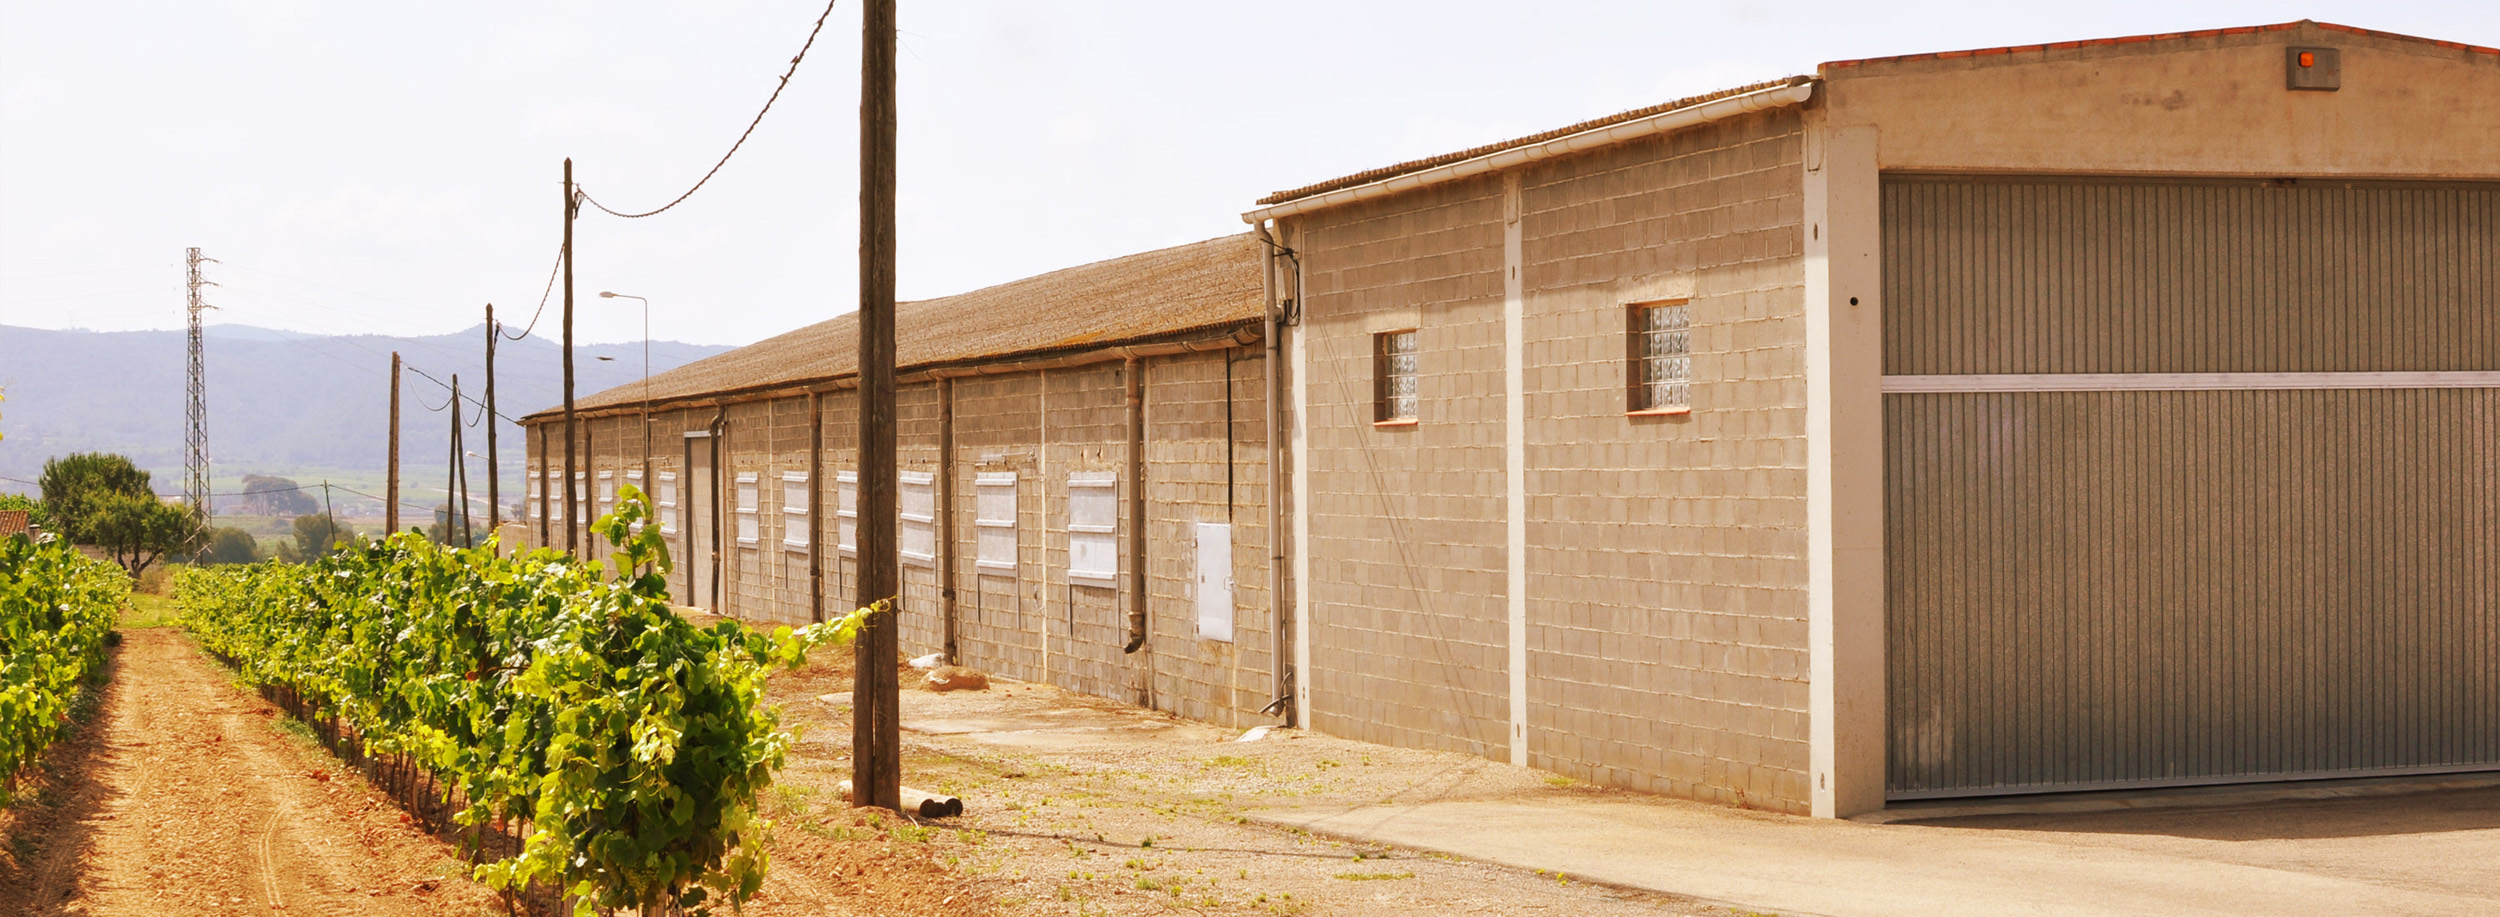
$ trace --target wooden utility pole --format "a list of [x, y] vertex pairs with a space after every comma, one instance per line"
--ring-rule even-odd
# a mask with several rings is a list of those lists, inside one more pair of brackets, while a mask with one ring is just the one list
[[494, 306], [490, 303], [485, 306], [486, 328], [486, 346], [484, 407], [488, 449], [487, 455], [490, 510], [490, 532], [500, 534], [499, 459], [497, 440], [499, 416], [496, 411], [495, 390], [495, 354], [500, 331], [494, 319]]
[[465, 458], [466, 454], [460, 403], [460, 387], [457, 375], [451, 374], [451, 458], [453, 465], [454, 479], [449, 490], [454, 491], [451, 518], [457, 518], [462, 548], [475, 548], [473, 516], [470, 510], [470, 493]]
[[578, 205], [572, 174], [572, 163], [568, 156], [563, 165], [564, 213], [561, 260], [563, 265], [562, 368], [565, 437], [566, 441], [564, 470], [560, 485], [563, 489], [566, 529], [566, 550], [571, 553], [580, 551], [580, 512], [574, 480], [574, 471], [577, 466], [577, 422], [575, 406], [574, 359], [574, 286], [573, 231]]
[[[896, 105], [894, 60], [897, 36], [894, 0], [867, 0], [864, 13], [860, 148], [859, 350], [859, 602], [862, 607], [898, 598], [897, 489], [894, 358], [894, 325], [896, 245]], [[896, 614], [891, 611], [871, 617], [856, 644], [853, 768], [854, 804], [900, 810], [898, 647]]]
[[399, 530], [400, 393], [401, 361], [400, 353], [393, 351], [390, 390], [387, 478], [384, 537], [395, 535]]
[[446, 497], [443, 520], [443, 545], [448, 547], [458, 543], [453, 527], [460, 524], [462, 506], [457, 505], [460, 498], [458, 485], [461, 460], [459, 393], [457, 374], [451, 375], [451, 397], [447, 405], [450, 425], [447, 441], [449, 451], [446, 472]]

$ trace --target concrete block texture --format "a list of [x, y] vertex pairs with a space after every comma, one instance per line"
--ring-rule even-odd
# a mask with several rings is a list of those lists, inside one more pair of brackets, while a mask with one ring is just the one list
[[[1803, 812], [1807, 791], [1801, 126], [1797, 112], [1782, 109], [1529, 166], [1518, 172], [1527, 572], [1526, 731], [1528, 763], [1599, 783], [1713, 801]], [[1509, 724], [1504, 445], [1503, 178], [1490, 175], [1295, 218], [1304, 256], [1308, 382], [1313, 728], [1349, 737], [1507, 757]], [[1683, 300], [1692, 313], [1692, 412], [1668, 417], [1627, 415], [1629, 306]], [[1403, 320], [1419, 329], [1420, 422], [1408, 428], [1373, 425], [1371, 334]]]
[[[1150, 696], [1153, 706], [1182, 716], [1235, 728], [1281, 722], [1256, 712], [1277, 697], [1277, 623], [1267, 576], [1272, 548], [1266, 481], [1268, 456], [1264, 414], [1267, 379], [1260, 351], [1244, 349], [1159, 359], [1145, 365], [1148, 535]], [[1197, 608], [1201, 590], [1225, 588], [1225, 583], [1199, 583], [1198, 534], [1202, 522], [1230, 525], [1231, 639], [1216, 639], [1200, 631]]]
[[[1310, 671], [1302, 676], [1310, 696], [1312, 729], [1367, 741], [1508, 757], [1507, 627], [1504, 600], [1501, 304], [1503, 259], [1501, 178], [1490, 175], [1295, 218], [1304, 264], [1303, 344], [1307, 353], [1307, 488]], [[1374, 334], [1405, 328], [1416, 330], [1418, 402], [1413, 426], [1374, 426]]]
[[[1524, 170], [1521, 178], [1526, 416], [1529, 762], [1583, 779], [1673, 795], [1794, 812], [1807, 809], [1805, 480], [1802, 125], [1796, 110], [1782, 108]], [[1686, 300], [1693, 320], [1691, 414], [1628, 417], [1628, 311], [1635, 303]]]

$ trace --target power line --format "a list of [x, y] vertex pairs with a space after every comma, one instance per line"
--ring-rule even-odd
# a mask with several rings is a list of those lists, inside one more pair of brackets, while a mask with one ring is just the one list
[[[507, 340], [520, 340], [528, 337], [542, 315], [550, 299], [555, 282], [563, 263], [563, 249], [560, 245], [540, 302], [529, 323], [519, 335], [504, 335]], [[497, 333], [502, 333], [498, 327]]]
[[749, 137], [781, 94], [815, 40], [835, 4], [830, 0], [819, 17], [798, 54], [791, 59], [789, 68], [781, 77], [773, 92], [747, 127], [720, 160], [689, 189], [670, 202], [656, 209], [639, 213], [624, 213], [601, 204], [577, 187], [576, 194], [579, 199], [611, 215], [624, 218], [644, 218], [667, 211], [690, 197], [723, 168]]

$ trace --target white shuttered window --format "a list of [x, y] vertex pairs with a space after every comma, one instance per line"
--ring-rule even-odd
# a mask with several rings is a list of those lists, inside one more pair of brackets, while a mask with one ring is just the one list
[[1118, 476], [1113, 472], [1078, 472], [1069, 477], [1069, 556], [1067, 576], [1071, 584], [1109, 588], [1117, 586], [1119, 560], [1117, 552]]
[[1017, 571], [1017, 476], [1015, 472], [978, 473], [975, 480], [977, 549], [975, 567], [983, 571], [1014, 575]]

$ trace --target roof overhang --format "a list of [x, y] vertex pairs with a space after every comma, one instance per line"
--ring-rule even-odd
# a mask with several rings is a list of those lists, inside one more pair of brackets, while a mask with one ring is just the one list
[[1525, 143], [1457, 161], [1408, 172], [1370, 182], [1283, 201], [1241, 214], [1244, 222], [1257, 225], [1270, 220], [1376, 198], [1666, 133], [1690, 126], [1776, 108], [1801, 105], [1812, 98], [1818, 81], [1802, 81], [1719, 98], [1537, 142]]

